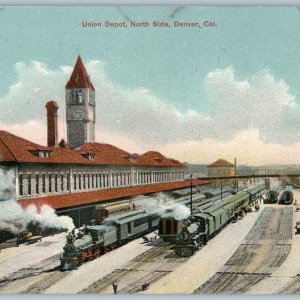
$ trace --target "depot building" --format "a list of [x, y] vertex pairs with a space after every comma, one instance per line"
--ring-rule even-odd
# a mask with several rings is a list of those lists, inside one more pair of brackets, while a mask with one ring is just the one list
[[[6, 195], [15, 197], [23, 207], [32, 204], [39, 206], [47, 203], [56, 210], [66, 210], [71, 208], [135, 196], [139, 195], [184, 188], [190, 185], [190, 181], [185, 181], [187, 169], [185, 165], [176, 160], [167, 157], [156, 151], [150, 151], [143, 154], [131, 154], [112, 145], [95, 142], [96, 104], [96, 92], [80, 56], [77, 60], [70, 78], [66, 85], [65, 90], [67, 135], [67, 140], [58, 141], [58, 124], [57, 120], [59, 108], [55, 101], [50, 101], [46, 104], [48, 141], [46, 146], [39, 145], [5, 131], [0, 131], [0, 163], [5, 172], [11, 171], [15, 174], [13, 186], [10, 190], [5, 190]], [[193, 185], [202, 185], [208, 183], [201, 180], [193, 180]], [[6, 199], [5, 194], [1, 199]]]

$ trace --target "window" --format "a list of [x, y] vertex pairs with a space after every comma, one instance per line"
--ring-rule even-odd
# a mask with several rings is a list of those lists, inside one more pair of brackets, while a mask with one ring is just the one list
[[75, 173], [74, 175], [74, 190], [78, 189], [77, 188], [77, 177]]
[[64, 189], [64, 176], [65, 175], [61, 174], [61, 191], [65, 190]]
[[39, 174], [36, 174], [36, 194], [39, 194]]
[[42, 174], [42, 192], [45, 193], [45, 189], [46, 179], [45, 181], [46, 177], [45, 179], [45, 174]]
[[49, 193], [53, 192], [52, 191], [52, 174], [47, 175], [49, 176]]
[[80, 191], [81, 189], [81, 174], [78, 174], [79, 188]]
[[55, 192], [59, 191], [58, 190], [58, 175], [56, 172], [55, 177]]
[[87, 175], [83, 174], [83, 189], [86, 189], [86, 176]]
[[109, 184], [109, 173], [106, 173], [106, 185], [108, 188]]
[[31, 174], [28, 174], [28, 194], [31, 195], [32, 194], [31, 183]]
[[90, 188], [90, 178], [89, 174], [87, 174], [88, 188], [89, 190]]
[[23, 193], [23, 176], [24, 175], [20, 174], [18, 179], [19, 181], [19, 195], [21, 195], [22, 197]]
[[92, 188], [94, 188], [94, 174], [92, 174], [91, 178], [92, 176]]
[[98, 188], [98, 174], [95, 174], [96, 188]]
[[71, 190], [70, 189], [70, 173], [67, 173], [67, 191]]
[[29, 152], [33, 155], [37, 157], [51, 157], [51, 151], [43, 150], [29, 150]]
[[80, 104], [83, 103], [82, 95], [82, 91], [80, 89], [78, 92], [78, 101]]

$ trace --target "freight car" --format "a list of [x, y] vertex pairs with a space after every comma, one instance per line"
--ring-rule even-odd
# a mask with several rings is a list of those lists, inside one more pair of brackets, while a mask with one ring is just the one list
[[277, 187], [274, 187], [269, 191], [265, 200], [264, 199], [264, 203], [269, 204], [276, 204], [278, 201], [278, 197], [280, 193], [281, 189], [279, 186], [275, 186]]
[[287, 204], [285, 205], [292, 204], [293, 202], [293, 186], [289, 185], [287, 186], [285, 186], [284, 192], [279, 195], [279, 199], [278, 204]]

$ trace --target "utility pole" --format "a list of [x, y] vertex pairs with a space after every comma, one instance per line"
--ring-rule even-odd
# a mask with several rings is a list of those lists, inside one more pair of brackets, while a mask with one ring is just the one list
[[221, 180], [221, 202], [223, 197], [222, 184], [222, 178]]
[[191, 177], [190, 191], [190, 212], [192, 216], [192, 178], [193, 176], [191, 172], [190, 179]]

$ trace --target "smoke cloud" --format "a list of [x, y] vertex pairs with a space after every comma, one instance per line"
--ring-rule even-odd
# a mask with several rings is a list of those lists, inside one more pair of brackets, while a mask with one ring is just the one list
[[37, 224], [44, 228], [52, 228], [72, 230], [75, 227], [73, 221], [70, 217], [66, 216], [56, 216], [54, 209], [47, 205], [42, 206], [39, 211], [35, 205], [31, 205], [24, 209], [15, 201], [4, 201], [0, 203], [0, 230], [7, 230], [15, 234], [25, 231], [30, 223]]
[[3, 200], [13, 199], [15, 196], [15, 173], [14, 169], [2, 166], [0, 166], [0, 201]]

